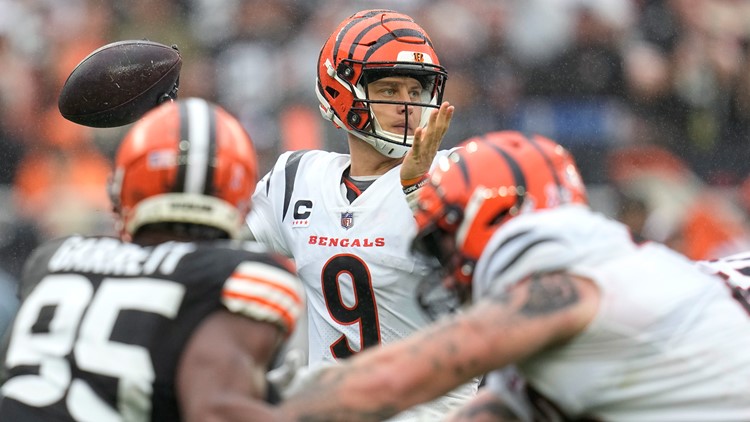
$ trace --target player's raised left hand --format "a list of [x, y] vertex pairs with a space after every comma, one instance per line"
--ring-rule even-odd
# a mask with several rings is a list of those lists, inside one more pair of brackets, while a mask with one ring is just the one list
[[441, 104], [439, 109], [432, 112], [427, 126], [423, 128], [417, 128], [414, 135], [413, 146], [406, 154], [401, 169], [400, 174], [401, 180], [407, 180], [419, 178], [428, 173], [435, 156], [445, 134], [449, 127], [455, 108], [446, 101]]

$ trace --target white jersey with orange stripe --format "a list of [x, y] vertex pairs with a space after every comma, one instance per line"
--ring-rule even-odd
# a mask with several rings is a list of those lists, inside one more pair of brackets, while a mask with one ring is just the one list
[[[527, 399], [535, 408], [550, 412], [558, 409], [567, 419], [665, 421], [750, 421], [750, 353], [750, 318], [744, 298], [733, 293], [721, 278], [698, 270], [694, 262], [662, 245], [655, 243], [635, 244], [624, 225], [580, 205], [568, 205], [518, 216], [503, 225], [492, 237], [478, 263], [474, 277], [474, 300], [500, 293], [537, 272], [563, 271], [591, 280], [598, 288], [600, 297], [597, 314], [588, 326], [574, 338], [559, 346], [548, 349], [516, 365], [525, 379]], [[503, 374], [489, 374], [488, 386], [496, 385], [494, 378]], [[725, 261], [726, 268], [737, 267], [737, 261]]]
[[[222, 309], [278, 326], [284, 332], [291, 333], [304, 307], [303, 289], [288, 258], [235, 242], [221, 241], [188, 243], [168, 242], [148, 248], [107, 237], [72, 236], [49, 242], [38, 249], [29, 260], [22, 281], [23, 304], [16, 319], [5, 362], [8, 379], [1, 389], [4, 399], [0, 413], [23, 407], [26, 415], [39, 415], [38, 420], [49, 420], [50, 415], [58, 415], [65, 420], [122, 420], [124, 414], [128, 420], [179, 420], [179, 413], [174, 393], [175, 373], [182, 351], [194, 331], [208, 315]], [[66, 380], [72, 385], [84, 386], [92, 394], [79, 394], [60, 381]], [[40, 399], [39, 389], [48, 393]], [[126, 395], [119, 386], [128, 386]], [[28, 384], [39, 387], [30, 390]]]
[[[342, 185], [342, 175], [351, 163], [349, 155], [320, 151], [297, 151], [284, 153], [270, 172], [258, 183], [253, 199], [253, 209], [247, 221], [255, 239], [294, 259], [299, 276], [305, 287], [308, 306], [308, 348], [310, 365], [327, 364], [351, 356], [364, 348], [396, 341], [413, 333], [431, 322], [417, 303], [415, 292], [420, 280], [432, 271], [428, 261], [412, 252], [411, 243], [416, 233], [416, 223], [401, 188], [398, 166], [380, 176], [355, 199], [350, 202]], [[475, 394], [478, 382], [461, 387], [436, 401], [408, 413], [426, 415], [423, 420], [437, 420]], [[439, 151], [438, 157], [447, 155], [449, 151]], [[404, 415], [403, 419], [420, 420]]]

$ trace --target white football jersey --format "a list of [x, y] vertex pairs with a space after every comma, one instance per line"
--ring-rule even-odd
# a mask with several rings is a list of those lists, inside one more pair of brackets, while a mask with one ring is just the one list
[[600, 289], [601, 301], [597, 315], [583, 332], [566, 344], [546, 351], [517, 365], [528, 383], [529, 400], [547, 409], [560, 409], [567, 417], [625, 421], [750, 421], [750, 316], [721, 278], [697, 270], [694, 262], [658, 243], [634, 244], [625, 226], [583, 206], [571, 205], [515, 217], [496, 232], [480, 259], [475, 272], [475, 300], [492, 292], [499, 292], [532, 273], [562, 269], [593, 280]]
[[[392, 342], [409, 335], [430, 322], [417, 303], [415, 290], [419, 281], [429, 272], [428, 263], [411, 253], [411, 242], [416, 233], [416, 223], [401, 190], [399, 166], [381, 176], [350, 204], [340, 181], [343, 173], [350, 165], [349, 155], [320, 151], [296, 151], [284, 153], [271, 171], [258, 183], [248, 224], [255, 238], [294, 259], [298, 274], [305, 287], [308, 307], [309, 364], [330, 362], [350, 356], [366, 347]], [[463, 387], [410, 415], [433, 412], [423, 420], [434, 420], [471, 397], [477, 391], [475, 383]]]
[[697, 264], [700, 268], [710, 273], [719, 275], [726, 280], [730, 285], [746, 291], [750, 290], [750, 252], [743, 252], [718, 259], [709, 261], [698, 261]]

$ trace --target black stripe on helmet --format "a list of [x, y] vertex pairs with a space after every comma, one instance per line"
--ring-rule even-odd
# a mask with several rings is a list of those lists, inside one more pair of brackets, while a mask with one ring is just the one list
[[208, 104], [209, 108], [208, 141], [205, 179], [204, 194], [209, 195], [215, 195], [217, 191], [214, 185], [214, 178], [217, 167], [217, 135], [216, 131], [217, 119], [217, 108], [212, 104]]
[[214, 174], [217, 166], [216, 149], [216, 140], [217, 110], [215, 106], [203, 100], [191, 98], [187, 100], [179, 102], [179, 125], [180, 137], [177, 147], [177, 173], [172, 192], [185, 192], [210, 195], [215, 194], [214, 183]]
[[551, 158], [544, 151], [537, 141], [535, 140], [533, 135], [531, 136], [524, 136], [524, 139], [528, 141], [539, 153], [542, 157], [551, 173], [554, 181], [560, 194], [560, 198], [563, 199], [563, 187], [553, 163]]
[[495, 145], [483, 138], [480, 139], [504, 158], [510, 169], [514, 180], [514, 185], [516, 189], [515, 208], [519, 210], [524, 201], [525, 193], [527, 190], [527, 183], [523, 172], [517, 161], [504, 150]]
[[178, 102], [179, 110], [179, 124], [180, 130], [179, 135], [179, 139], [177, 147], [177, 172], [174, 185], [172, 188], [172, 192], [183, 192], [185, 187], [185, 183], [189, 150], [190, 146], [189, 135], [189, 128], [187, 104], [183, 101]]
[[[386, 9], [376, 9], [369, 12], [356, 19], [353, 19], [342, 28], [337, 36], [333, 51], [333, 63], [336, 63], [337, 55], [345, 36], [351, 28], [362, 20], [371, 18], [384, 13], [396, 13]], [[362, 32], [365, 33], [374, 27], [379, 25], [374, 23]], [[363, 33], [361, 33], [355, 40], [354, 46], [357, 40], [361, 39]], [[351, 58], [352, 50], [350, 50], [347, 58]]]
[[[424, 33], [418, 30], [411, 28], [401, 28], [388, 33], [379, 38], [375, 43], [370, 46], [363, 60], [366, 62], [376, 51], [389, 42], [397, 40], [402, 37], [411, 36], [422, 39], [424, 43], [431, 46], [430, 39], [426, 38]], [[351, 58], [351, 51], [350, 56]]]

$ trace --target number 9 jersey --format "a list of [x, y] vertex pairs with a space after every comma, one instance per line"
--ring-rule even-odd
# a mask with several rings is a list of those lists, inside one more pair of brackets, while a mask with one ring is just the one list
[[290, 334], [304, 305], [301, 287], [286, 258], [250, 250], [228, 241], [191, 243], [167, 242], [149, 248], [111, 238], [71, 236], [45, 244], [28, 260], [22, 286], [22, 304], [13, 326], [5, 361], [7, 379], [2, 387], [3, 400], [0, 404], [0, 420], [36, 422], [49, 421], [172, 421], [180, 419], [175, 390], [176, 369], [183, 349], [194, 331], [208, 315], [223, 309], [256, 320], [273, 324]]
[[[342, 186], [342, 175], [351, 163], [349, 155], [320, 151], [296, 151], [282, 154], [271, 171], [258, 184], [252, 199], [253, 208], [248, 218], [248, 225], [255, 239], [294, 259], [299, 276], [305, 286], [308, 312], [309, 365], [346, 358], [368, 347], [389, 343], [407, 336], [431, 322], [418, 305], [415, 292], [419, 281], [431, 271], [426, 259], [412, 253], [411, 242], [416, 232], [416, 223], [402, 192], [398, 166], [380, 176], [363, 192], [350, 203]], [[477, 384], [472, 382], [426, 406], [434, 411], [430, 419], [435, 419], [473, 395]], [[449, 151], [438, 151], [438, 157], [447, 155]]]
[[400, 188], [399, 166], [381, 176], [350, 203], [342, 189], [342, 174], [350, 164], [350, 156], [320, 151], [299, 151], [283, 154], [270, 173], [259, 182], [252, 200], [253, 208], [248, 218], [248, 223], [255, 239], [294, 259], [298, 273], [307, 292], [308, 308], [310, 363], [346, 358], [365, 348], [402, 338], [429, 322], [416, 304], [414, 291], [418, 282], [428, 271], [428, 265], [410, 252], [410, 243], [417, 227]]

